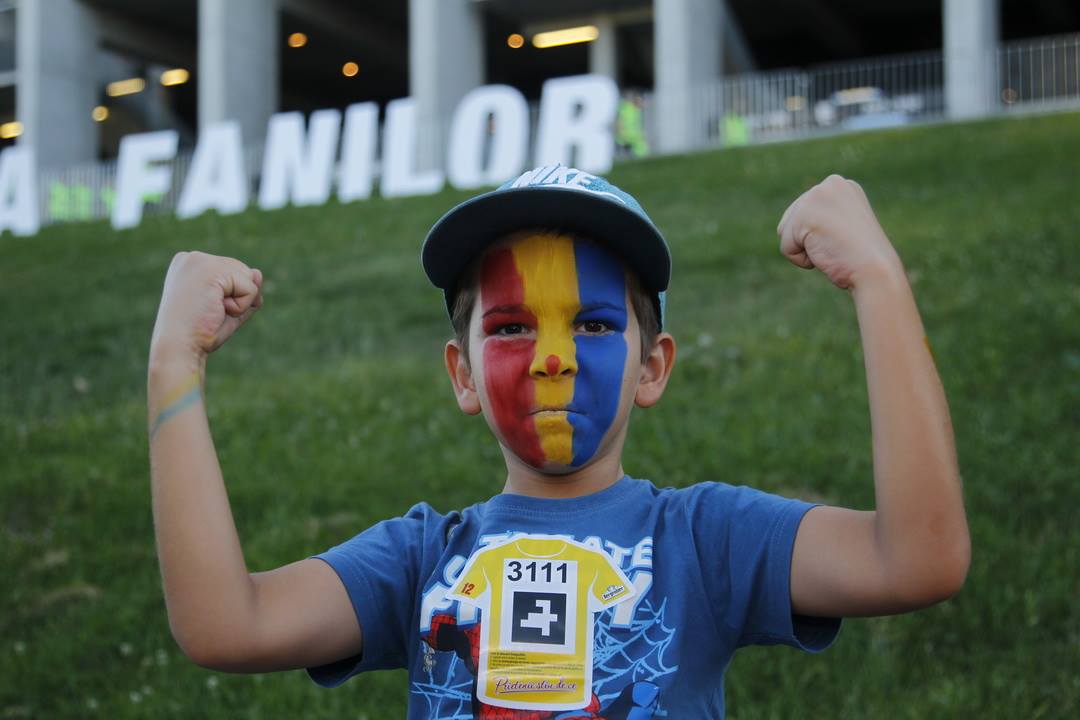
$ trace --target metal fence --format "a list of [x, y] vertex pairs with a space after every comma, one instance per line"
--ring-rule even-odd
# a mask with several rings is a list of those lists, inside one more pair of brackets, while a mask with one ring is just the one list
[[[738, 75], [693, 90], [683, 104], [690, 118], [688, 144], [682, 150], [728, 147], [825, 134], [937, 121], [946, 118], [943, 53], [936, 51], [825, 65], [803, 70], [785, 70]], [[1080, 108], [1080, 34], [1007, 43], [997, 48], [992, 91], [996, 94], [988, 100], [987, 115]], [[116, 161], [110, 161], [42, 173], [39, 180], [42, 224], [107, 218], [111, 214], [116, 184]], [[172, 187], [167, 193], [147, 198], [146, 213], [174, 212], [191, 157], [190, 152], [180, 154], [172, 164]], [[643, 145], [621, 151], [626, 155], [660, 150], [656, 98], [650, 94], [643, 95], [641, 118], [648, 148]], [[245, 156], [253, 179], [257, 176], [263, 148], [248, 148]], [[530, 121], [535, 131], [537, 112], [533, 106]]]
[[[740, 145], [801, 137], [824, 131], [830, 132], [891, 126], [940, 118], [944, 113], [943, 86], [943, 61], [940, 51], [820, 66], [805, 71], [788, 70], [738, 75], [695, 89], [684, 106], [692, 118], [685, 150]], [[643, 115], [650, 148], [662, 148], [656, 95], [645, 94]]]
[[[39, 178], [39, 207], [43, 225], [52, 223], [108, 219], [111, 215], [114, 203], [117, 178], [117, 160], [110, 160], [42, 172]], [[179, 203], [180, 196], [192, 159], [193, 151], [180, 151], [169, 163], [171, 170], [170, 188], [163, 193], [144, 196], [144, 214], [174, 213]], [[255, 184], [261, 165], [263, 148], [255, 146], [245, 148], [244, 158], [248, 176], [251, 180], [250, 196], [254, 197]]]
[[[942, 120], [946, 117], [944, 59], [940, 50], [819, 66], [802, 71], [776, 71], [735, 76], [695, 89], [684, 106], [692, 119], [684, 150], [741, 145], [863, 129], [889, 127]], [[993, 69], [986, 109], [988, 115], [1020, 111], [1037, 111], [1080, 107], [1080, 34], [1011, 42], [1000, 46], [987, 64]], [[651, 149], [662, 148], [656, 96], [644, 95], [644, 122]]]
[[1000, 104], [997, 109], [1005, 111], [1051, 109], [1076, 106], [1080, 100], [1080, 34], [1009, 43], [1000, 47], [997, 53], [997, 86]]

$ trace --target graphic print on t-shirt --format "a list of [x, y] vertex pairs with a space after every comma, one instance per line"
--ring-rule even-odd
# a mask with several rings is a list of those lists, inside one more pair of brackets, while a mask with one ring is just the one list
[[488, 704], [508, 709], [567, 710], [584, 708], [592, 698], [593, 624], [595, 613], [633, 598], [637, 590], [607, 554], [567, 538], [548, 535], [518, 535], [507, 541], [479, 549], [471, 556], [446, 597], [480, 608], [483, 615], [477, 663], [477, 698]]

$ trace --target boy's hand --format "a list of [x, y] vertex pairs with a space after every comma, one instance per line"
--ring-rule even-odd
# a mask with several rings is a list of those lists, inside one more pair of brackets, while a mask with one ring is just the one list
[[780, 236], [780, 250], [789, 261], [802, 268], [819, 268], [837, 288], [853, 289], [863, 276], [881, 271], [901, 270], [900, 260], [881, 227], [862, 188], [855, 182], [836, 175], [831, 175], [804, 193], [789, 206], [781, 218], [777, 231]]
[[151, 352], [190, 352], [201, 360], [222, 345], [262, 304], [262, 273], [237, 260], [198, 252], [180, 252], [173, 258], [166, 276], [163, 293], [151, 342]]

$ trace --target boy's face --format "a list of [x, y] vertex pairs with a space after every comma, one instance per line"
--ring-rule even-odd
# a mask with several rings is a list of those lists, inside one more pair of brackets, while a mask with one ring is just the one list
[[549, 472], [567, 472], [582, 467], [604, 450], [625, 425], [640, 369], [638, 326], [627, 299], [623, 264], [599, 246], [555, 233], [519, 233], [486, 252], [480, 263], [478, 300], [474, 309], [470, 333], [473, 378], [484, 416], [504, 446], [529, 466]]

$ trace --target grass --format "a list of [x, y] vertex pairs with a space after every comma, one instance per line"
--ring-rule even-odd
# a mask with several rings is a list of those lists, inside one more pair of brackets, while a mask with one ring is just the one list
[[[637, 196], [669, 238], [676, 262], [668, 325], [682, 344], [678, 368], [661, 406], [635, 416], [625, 463], [630, 473], [675, 486], [713, 478], [860, 508], [873, 506], [869, 425], [857, 327], [849, 298], [816, 274], [793, 269], [777, 254], [774, 227], [788, 201], [832, 171], [862, 182], [908, 267], [951, 404], [975, 550], [968, 584], [955, 600], [914, 615], [847, 622], [837, 645], [820, 657], [777, 648], [743, 650], [727, 674], [729, 717], [1070, 717], [1080, 712], [1080, 617], [1075, 599], [1080, 540], [1077, 437], [1080, 429], [1080, 325], [1075, 158], [1080, 156], [1080, 115], [1066, 115], [900, 130], [624, 164], [610, 178]], [[160, 216], [119, 234], [98, 223], [50, 227], [34, 238], [0, 240], [0, 717], [394, 718], [404, 716], [405, 674], [379, 672], [332, 691], [317, 689], [302, 672], [240, 677], [202, 670], [183, 658], [169, 635], [155, 557], [148, 485], [144, 394], [146, 352], [165, 267], [178, 249], [235, 255], [265, 270], [267, 305], [210, 363], [207, 403], [248, 565], [263, 570], [319, 551], [422, 499], [448, 511], [496, 493], [504, 468], [482, 421], [459, 415], [441, 367], [441, 345], [450, 332], [438, 295], [418, 268], [418, 243], [433, 220], [465, 194], [447, 191], [435, 196], [178, 221]]]

